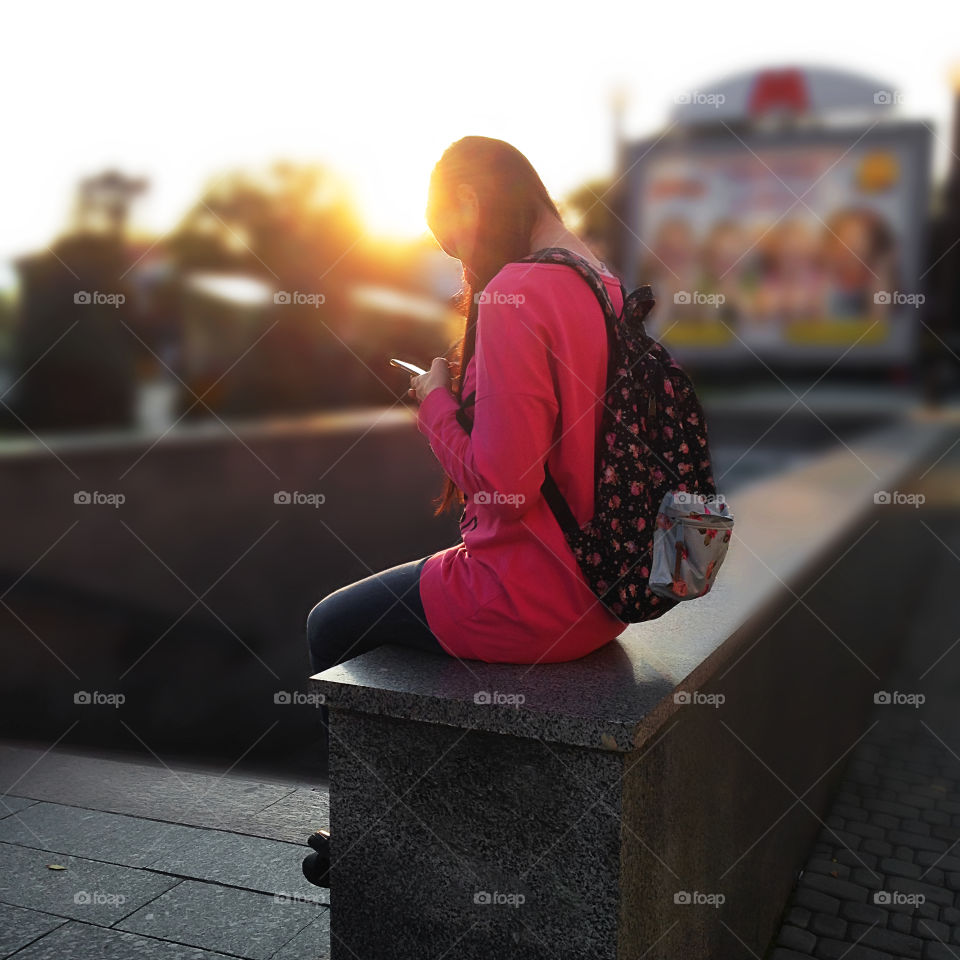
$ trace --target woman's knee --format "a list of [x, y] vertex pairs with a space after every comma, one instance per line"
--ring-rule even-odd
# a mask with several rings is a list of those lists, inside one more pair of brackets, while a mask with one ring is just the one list
[[306, 633], [312, 664], [319, 669], [336, 663], [340, 647], [345, 639], [344, 632], [345, 622], [342, 596], [338, 596], [339, 591], [335, 591], [317, 603], [309, 612], [306, 623]]

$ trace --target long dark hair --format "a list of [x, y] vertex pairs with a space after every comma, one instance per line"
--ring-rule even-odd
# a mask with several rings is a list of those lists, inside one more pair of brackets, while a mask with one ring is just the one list
[[[468, 184], [475, 190], [478, 200], [478, 216], [476, 238], [470, 261], [463, 263], [463, 274], [456, 304], [465, 317], [464, 335], [453, 344], [445, 358], [457, 369], [452, 384], [453, 392], [460, 397], [468, 365], [474, 354], [479, 294], [507, 262], [521, 258], [530, 253], [531, 235], [535, 224], [544, 207], [562, 222], [559, 211], [532, 165], [520, 151], [505, 141], [479, 136], [466, 136], [450, 145], [435, 166], [431, 176], [430, 189], [435, 205], [453, 204], [458, 184]], [[465, 495], [447, 475], [434, 515], [439, 515], [453, 506], [465, 503]]]

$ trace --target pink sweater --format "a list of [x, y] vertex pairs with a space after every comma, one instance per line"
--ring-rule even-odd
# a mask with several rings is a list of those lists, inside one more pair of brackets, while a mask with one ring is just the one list
[[[607, 344], [603, 315], [596, 298], [582, 278], [566, 265], [508, 263], [491, 279], [479, 308], [475, 354], [466, 371], [463, 397], [476, 390], [473, 433], [468, 434], [456, 420], [457, 400], [449, 388], [433, 389], [418, 408], [417, 424], [443, 468], [468, 497], [460, 527], [463, 541], [429, 557], [421, 571], [420, 594], [428, 624], [443, 647], [455, 657], [492, 662], [527, 663], [569, 661], [586, 655], [617, 637], [627, 626], [601, 604], [589, 587], [541, 491], [544, 460], [580, 524], [592, 516], [594, 447], [606, 382]], [[622, 296], [616, 278], [604, 277], [615, 309], [622, 309]]]

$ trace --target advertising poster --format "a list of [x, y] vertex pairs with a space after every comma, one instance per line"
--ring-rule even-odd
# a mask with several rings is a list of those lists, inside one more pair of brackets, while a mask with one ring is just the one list
[[926, 204], [928, 142], [924, 131], [910, 124], [855, 132], [800, 132], [784, 141], [738, 138], [731, 133], [685, 141], [682, 149], [667, 143], [650, 150], [637, 162], [634, 174], [635, 217], [634, 283], [651, 282], [657, 302], [646, 328], [678, 356], [737, 357], [746, 353], [786, 359], [907, 360], [914, 346], [924, 295], [921, 263]]

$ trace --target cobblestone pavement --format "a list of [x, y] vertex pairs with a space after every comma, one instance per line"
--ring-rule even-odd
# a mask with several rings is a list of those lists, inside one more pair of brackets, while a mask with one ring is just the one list
[[917, 616], [897, 666], [883, 687], [892, 702], [875, 704], [868, 733], [849, 759], [842, 783], [783, 914], [783, 923], [767, 954], [768, 960], [919, 958], [923, 960], [960, 960], [960, 602], [960, 449], [927, 479], [932, 495], [917, 511], [917, 522], [925, 524], [930, 538], [930, 572], [925, 595], [917, 598]]

